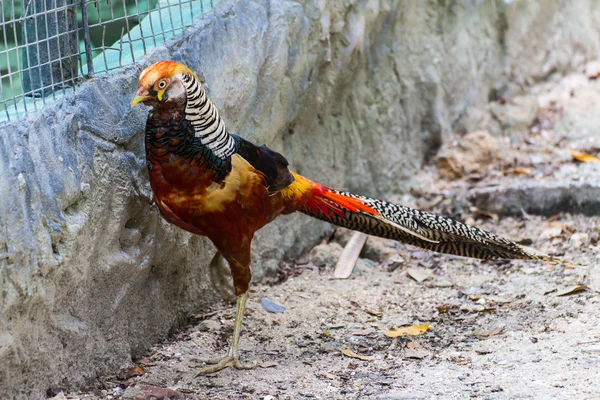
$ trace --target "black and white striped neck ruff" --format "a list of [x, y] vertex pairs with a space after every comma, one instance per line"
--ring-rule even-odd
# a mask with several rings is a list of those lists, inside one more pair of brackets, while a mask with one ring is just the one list
[[187, 97], [187, 101], [185, 113], [185, 118], [192, 124], [196, 137], [200, 139], [202, 144], [208, 148], [218, 157], [222, 159], [228, 159], [235, 151], [236, 147], [236, 143], [234, 139], [227, 131], [223, 120], [220, 116], [216, 106], [207, 98], [206, 91], [202, 85], [195, 77], [185, 74], [181, 74], [181, 80], [186, 90]]

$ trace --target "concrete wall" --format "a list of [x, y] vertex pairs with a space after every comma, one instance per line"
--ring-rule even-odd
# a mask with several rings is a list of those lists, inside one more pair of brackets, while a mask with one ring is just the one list
[[[401, 190], [427, 154], [432, 154], [449, 132], [477, 129], [480, 111], [490, 98], [553, 74], [568, 71], [599, 55], [600, 8], [595, 1], [409, 1], [389, 0], [239, 1], [225, 0], [175, 42], [153, 51], [142, 64], [84, 83], [79, 91], [26, 120], [4, 127], [0, 135], [0, 282], [2, 289], [0, 308], [0, 394], [34, 399], [51, 387], [71, 387], [92, 384], [97, 377], [113, 372], [120, 364], [166, 335], [169, 330], [219, 298], [208, 279], [207, 264], [215, 251], [210, 243], [164, 223], [151, 203], [142, 145], [145, 113], [142, 107], [130, 111], [129, 106], [141, 68], [160, 59], [178, 59], [206, 76], [212, 100], [220, 107], [231, 131], [285, 153], [295, 170], [328, 184], [374, 195]], [[273, 273], [284, 256], [314, 242], [326, 226], [302, 216], [282, 218], [262, 231], [255, 240], [254, 271], [257, 278]]]

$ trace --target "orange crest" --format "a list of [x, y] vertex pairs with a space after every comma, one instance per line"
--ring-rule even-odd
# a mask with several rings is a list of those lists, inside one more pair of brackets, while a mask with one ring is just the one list
[[150, 87], [158, 80], [162, 78], [170, 78], [175, 75], [184, 74], [192, 75], [198, 79], [195, 73], [191, 71], [188, 67], [178, 62], [167, 60], [162, 60], [144, 69], [141, 73], [139, 79], [139, 87]]

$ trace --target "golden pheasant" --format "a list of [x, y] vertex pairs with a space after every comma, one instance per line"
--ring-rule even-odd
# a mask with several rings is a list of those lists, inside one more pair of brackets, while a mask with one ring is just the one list
[[239, 358], [239, 339], [251, 275], [250, 262], [250, 245], [256, 231], [280, 215], [298, 211], [343, 227], [440, 252], [483, 259], [526, 259], [558, 262], [555, 258], [525, 247], [486, 231], [440, 216], [383, 201], [328, 188], [288, 170], [288, 162], [282, 155], [264, 146], [257, 146], [238, 136], [229, 133], [217, 109], [209, 99], [201, 81], [187, 66], [171, 61], [161, 61], [141, 71], [137, 93], [130, 106], [143, 103], [151, 107], [146, 124], [145, 143], [150, 182], [156, 204], [166, 220], [189, 232], [208, 237], [229, 264], [237, 297], [237, 306], [232, 342], [228, 354], [203, 369], [204, 373], [217, 371], [229, 366], [252, 369], [257, 363], [243, 364]]

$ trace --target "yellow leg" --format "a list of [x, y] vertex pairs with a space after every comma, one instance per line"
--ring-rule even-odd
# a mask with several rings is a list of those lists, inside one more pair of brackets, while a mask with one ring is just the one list
[[208, 361], [208, 363], [213, 365], [202, 368], [201, 374], [206, 374], [216, 372], [228, 367], [232, 366], [238, 369], [252, 369], [257, 367], [258, 363], [255, 361], [250, 363], [244, 364], [239, 361], [239, 342], [242, 326], [243, 316], [246, 304], [247, 296], [247, 292], [242, 295], [237, 297], [237, 305], [234, 326], [232, 341], [228, 354], [223, 357]]

